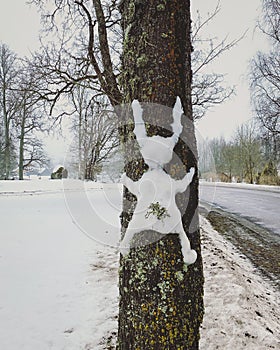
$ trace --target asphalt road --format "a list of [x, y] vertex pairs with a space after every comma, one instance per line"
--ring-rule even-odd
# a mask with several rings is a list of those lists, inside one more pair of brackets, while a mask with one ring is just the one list
[[213, 208], [217, 207], [223, 210], [243, 217], [275, 233], [280, 235], [280, 192], [275, 192], [258, 189], [259, 190], [238, 187], [233, 185], [232, 187], [205, 183], [200, 183], [200, 199], [201, 203], [205, 202], [213, 206]]

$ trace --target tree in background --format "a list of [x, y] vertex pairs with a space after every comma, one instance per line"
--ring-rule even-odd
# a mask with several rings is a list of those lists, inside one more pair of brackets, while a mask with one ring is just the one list
[[19, 179], [23, 179], [23, 170], [29, 168], [36, 163], [38, 167], [45, 165], [48, 161], [43, 149], [43, 144], [35, 133], [46, 129], [44, 123], [40, 100], [41, 98], [37, 92], [37, 82], [29, 66], [27, 65], [12, 52], [6, 44], [0, 44], [0, 132], [1, 136], [0, 147], [0, 176], [5, 179], [14, 178], [16, 168], [18, 168]]
[[[221, 180], [220, 181], [230, 182], [237, 178], [237, 168], [239, 172], [238, 151], [238, 146], [232, 141], [227, 141], [222, 137], [204, 141], [203, 152], [199, 146], [200, 173], [200, 177], [213, 181]], [[207, 165], [201, 167], [201, 164], [205, 164], [205, 160]], [[238, 177], [239, 180], [239, 174]]]
[[18, 158], [19, 180], [23, 180], [24, 170], [36, 165], [42, 167], [48, 164], [49, 161], [43, 149], [43, 144], [39, 139], [36, 133], [40, 131], [46, 131], [47, 127], [42, 108], [42, 102], [40, 97], [36, 91], [38, 90], [36, 78], [33, 74], [31, 67], [27, 65], [22, 65], [19, 75], [19, 81], [16, 88], [16, 96], [18, 103], [18, 108], [14, 120], [15, 130], [17, 134], [17, 138], [19, 141], [18, 151], [19, 155]]
[[11, 171], [15, 162], [13, 157], [14, 153], [14, 136], [12, 132], [12, 123], [18, 109], [18, 102], [14, 91], [17, 82], [18, 68], [17, 64], [18, 64], [16, 55], [11, 51], [7, 45], [1, 43], [0, 48], [0, 113], [3, 138], [2, 145], [2, 154], [3, 160], [1, 161], [2, 165], [2, 177], [9, 180]]
[[235, 134], [235, 144], [237, 145], [238, 155], [240, 174], [240, 178], [252, 184], [256, 181], [256, 176], [260, 170], [262, 162], [261, 145], [260, 139], [256, 131], [256, 127], [254, 123], [245, 123], [238, 127]]
[[259, 179], [259, 183], [269, 185], [280, 185], [280, 178], [279, 178], [277, 170], [274, 163], [271, 160], [267, 163], [266, 163], [264, 168], [260, 175]]
[[119, 144], [118, 137], [118, 127], [115, 116], [112, 110], [109, 109], [109, 105], [104, 96], [100, 97], [94, 96], [92, 97], [87, 88], [78, 85], [72, 92], [71, 99], [75, 109], [73, 116], [73, 129], [76, 141], [72, 144], [74, 158], [72, 166], [77, 169], [75, 171], [80, 179], [92, 180], [96, 180], [96, 176], [101, 172], [104, 161], [110, 156]]
[[[91, 90], [93, 95], [105, 94], [112, 106], [121, 104], [122, 98], [117, 79], [120, 66], [120, 48], [121, 44], [120, 35], [121, 31], [120, 24], [120, 16], [117, 1], [77, 1], [70, 2], [66, 0], [49, 2], [35, 0], [31, 1], [41, 9], [46, 33], [50, 36], [56, 32], [56, 41], [44, 45], [41, 50], [33, 54], [34, 65], [38, 78], [45, 82], [40, 91], [41, 95], [51, 104], [50, 110], [51, 114], [57, 102], [64, 95], [69, 95], [77, 84], [84, 85]], [[65, 114], [65, 110], [61, 114]]]
[[256, 117], [259, 122], [264, 139], [270, 143], [272, 151], [270, 154], [270, 158], [276, 165], [279, 160], [280, 136], [280, 60], [279, 56], [280, 46], [280, 5], [279, 0], [263, 0], [263, 15], [258, 27], [261, 31], [268, 39], [271, 44], [271, 48], [269, 52], [258, 52], [251, 62], [250, 82], [251, 86], [251, 96], [254, 112]]

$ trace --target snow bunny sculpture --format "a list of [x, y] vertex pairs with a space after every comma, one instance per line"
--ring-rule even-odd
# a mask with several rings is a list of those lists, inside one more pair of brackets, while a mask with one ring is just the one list
[[132, 107], [135, 125], [134, 130], [135, 135], [140, 147], [140, 151], [145, 161], [149, 168], [138, 181], [133, 181], [125, 174], [122, 175], [121, 181], [128, 189], [132, 193], [137, 197], [137, 204], [135, 210], [124, 237], [120, 244], [120, 251], [124, 256], [130, 251], [130, 244], [135, 234], [144, 230], [153, 230], [163, 234], [172, 233], [178, 233], [180, 238], [184, 262], [189, 265], [195, 262], [197, 255], [195, 251], [191, 249], [189, 241], [184, 231], [181, 219], [181, 214], [175, 202], [175, 195], [180, 192], [184, 192], [192, 181], [195, 170], [192, 167], [182, 180], [175, 180], [163, 170], [163, 166], [169, 162], [172, 158], [173, 149], [175, 146], [182, 131], [181, 116], [183, 113], [181, 102], [178, 96], [173, 111], [172, 136], [167, 138], [156, 135], [151, 137], [147, 136], [144, 122], [142, 118], [143, 109], [137, 99], [132, 102]]

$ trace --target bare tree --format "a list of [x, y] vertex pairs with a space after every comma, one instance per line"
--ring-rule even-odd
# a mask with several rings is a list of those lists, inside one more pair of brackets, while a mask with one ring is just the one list
[[115, 114], [109, 108], [108, 101], [104, 98], [91, 97], [88, 90], [84, 87], [78, 86], [72, 91], [72, 102], [74, 105], [76, 111], [73, 115], [73, 128], [76, 142], [71, 146], [74, 150], [73, 154], [78, 161], [75, 161], [78, 175], [79, 178], [89, 180], [95, 180], [97, 175], [102, 169], [102, 164], [113, 152], [119, 143], [118, 138], [118, 126], [116, 122]]
[[[251, 183], [257, 182], [259, 173], [260, 173], [265, 163], [265, 158], [263, 146], [259, 132], [255, 122], [250, 121], [239, 126], [235, 131], [234, 135], [231, 140], [227, 141], [223, 137], [219, 138], [215, 138], [209, 141], [208, 142], [208, 146], [212, 153], [216, 168], [218, 178], [223, 181], [232, 181], [234, 177], [237, 182], [245, 181]], [[205, 156], [202, 152], [201, 157]], [[204, 159], [201, 160], [203, 163]]]
[[[55, 105], [62, 95], [71, 93], [75, 85], [79, 84], [86, 86], [91, 89], [93, 95], [106, 94], [113, 106], [121, 104], [122, 94], [119, 84], [123, 78], [120, 74], [120, 62], [122, 54], [122, 41], [126, 39], [120, 27], [121, 19], [117, 1], [75, 1], [71, 3], [65, 0], [52, 2], [53, 8], [47, 12], [43, 1], [31, 1], [41, 8], [43, 19], [47, 33], [56, 33], [56, 40], [59, 40], [59, 44], [50, 43], [42, 46], [42, 51], [34, 54], [36, 72], [45, 82], [40, 92], [51, 105], [51, 114]], [[204, 116], [206, 111], [211, 107], [223, 102], [233, 94], [234, 88], [225, 86], [223, 74], [203, 72], [205, 67], [225, 52], [237, 44], [240, 38], [229, 42], [226, 37], [222, 41], [209, 37], [204, 33], [209, 22], [214, 21], [220, 10], [219, 0], [213, 11], [206, 19], [202, 19], [199, 14], [192, 25], [192, 45], [194, 49], [192, 56], [193, 77], [192, 86], [192, 100], [194, 108], [194, 119], [198, 119]], [[60, 115], [67, 114], [64, 110]]]
[[19, 143], [18, 151], [19, 153], [18, 159], [19, 179], [22, 180], [24, 169], [35, 163], [41, 166], [45, 165], [48, 161], [43, 151], [43, 147], [36, 134], [39, 131], [46, 131], [46, 121], [43, 114], [41, 98], [37, 93], [37, 87], [36, 78], [33, 74], [29, 66], [22, 65], [20, 74], [19, 75], [19, 81], [15, 91], [18, 104], [18, 108], [14, 120], [15, 130]]
[[0, 112], [3, 134], [4, 138], [3, 145], [3, 159], [4, 157], [3, 165], [4, 169], [3, 174], [4, 178], [9, 179], [11, 170], [12, 160], [12, 153], [13, 143], [12, 126], [12, 122], [15, 116], [18, 109], [18, 102], [15, 96], [14, 89], [17, 82], [17, 76], [18, 72], [17, 67], [17, 58], [15, 54], [9, 49], [7, 45], [1, 43], [0, 48]]
[[271, 44], [271, 48], [268, 53], [258, 52], [251, 62], [251, 71], [250, 75], [252, 104], [257, 118], [262, 127], [266, 129], [277, 144], [279, 150], [280, 118], [280, 60], [279, 56], [280, 44], [280, 4], [278, 0], [263, 0], [263, 16], [260, 22], [258, 23], [258, 27], [269, 40]]
[[238, 147], [239, 153], [239, 168], [241, 173], [247, 181], [252, 184], [255, 182], [257, 173], [261, 170], [261, 144], [260, 139], [256, 131], [256, 126], [254, 122], [250, 122], [243, 124], [237, 128], [235, 137], [235, 141]]
[[[40, 93], [47, 101], [51, 102], [51, 113], [54, 106], [62, 94], [69, 94], [73, 89], [76, 84], [86, 82], [87, 86], [93, 91], [93, 94], [105, 94], [113, 105], [117, 105], [121, 103], [122, 97], [117, 81], [119, 69], [120, 55], [119, 49], [120, 41], [115, 39], [120, 33], [120, 16], [116, 1], [104, 2], [97, 0], [90, 2], [81, 0], [70, 2], [66, 0], [52, 2], [53, 7], [50, 11], [46, 12], [45, 1], [29, 1], [41, 7], [44, 21], [48, 33], [52, 32], [56, 32], [58, 44], [53, 43], [43, 46], [41, 52], [34, 54], [35, 69], [38, 75], [45, 83], [42, 87]], [[63, 25], [58, 27], [56, 22], [57, 18], [61, 19], [63, 16]], [[110, 37], [110, 46], [109, 44], [108, 37]]]
[[33, 165], [41, 167], [45, 166], [49, 164], [49, 159], [46, 154], [42, 141], [37, 138], [31, 137], [32, 138], [25, 137], [25, 141], [24, 146], [22, 158], [22, 172], [25, 170], [31, 169], [35, 166]]
[[216, 72], [212, 73], [205, 73], [205, 69], [210, 64], [227, 51], [233, 48], [243, 38], [246, 33], [239, 38], [228, 42], [227, 36], [221, 40], [209, 36], [206, 26], [218, 16], [221, 8], [220, 5], [220, 1], [218, 1], [214, 10], [205, 18], [201, 18], [199, 11], [196, 17], [192, 22], [192, 32], [191, 36], [193, 49], [192, 56], [192, 70], [193, 74], [192, 89], [192, 99], [194, 119], [199, 119], [203, 117], [208, 109], [218, 104], [222, 103], [234, 93], [234, 87], [225, 86], [224, 75]]

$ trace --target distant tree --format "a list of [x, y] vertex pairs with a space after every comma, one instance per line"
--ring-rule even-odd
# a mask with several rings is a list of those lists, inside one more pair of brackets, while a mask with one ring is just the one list
[[18, 110], [18, 102], [14, 91], [17, 81], [18, 70], [17, 61], [17, 56], [10, 50], [8, 46], [4, 44], [0, 44], [0, 114], [2, 129], [3, 138], [2, 145], [2, 153], [3, 159], [1, 163], [3, 167], [2, 172], [4, 178], [9, 179], [12, 168], [13, 158], [13, 143], [12, 122]]
[[269, 162], [265, 164], [265, 166], [262, 171], [258, 180], [260, 184], [273, 185], [279, 185], [280, 183], [280, 178], [278, 175], [277, 169], [274, 163], [270, 160]]
[[45, 151], [44, 146], [41, 140], [33, 136], [29, 138], [25, 136], [24, 141], [23, 153], [22, 158], [22, 162], [20, 172], [21, 175], [21, 171], [27, 170], [34, 167], [41, 167], [48, 166], [50, 161]]
[[37, 83], [36, 78], [33, 74], [30, 66], [26, 66], [22, 65], [19, 75], [20, 79], [16, 87], [15, 96], [18, 102], [18, 106], [14, 120], [15, 132], [17, 133], [17, 137], [19, 141], [18, 151], [19, 155], [18, 157], [19, 179], [22, 180], [24, 170], [34, 164], [41, 166], [47, 165], [48, 160], [43, 149], [43, 145], [36, 134], [39, 131], [46, 131], [46, 120], [44, 120], [44, 114], [42, 108], [42, 103], [41, 98], [37, 93]]
[[[258, 181], [258, 175], [261, 171], [265, 162], [265, 158], [264, 149], [260, 135], [255, 123], [253, 122], [248, 122], [238, 126], [231, 140], [225, 140], [223, 137], [219, 138], [215, 138], [206, 142], [213, 157], [218, 177], [218, 178], [224, 174], [227, 181], [232, 181], [234, 179], [238, 181], [246, 181], [250, 183]], [[205, 157], [204, 152], [200, 156]], [[203, 158], [201, 161], [204, 162]]]
[[[199, 155], [203, 162], [205, 155], [208, 159], [211, 155], [213, 158], [213, 164], [212, 169], [214, 165], [215, 168], [211, 175], [212, 177], [215, 175], [218, 179], [222, 180], [222, 177], [227, 179], [227, 181], [232, 181], [233, 176], [235, 176], [237, 167], [236, 164], [236, 145], [231, 141], [226, 141], [224, 137], [216, 138], [211, 140], [207, 140], [205, 147], [209, 148], [208, 149], [208, 153]], [[213, 173], [217, 171], [217, 176]]]
[[235, 176], [236, 180], [240, 180], [240, 178], [238, 175], [239, 168], [238, 149], [238, 145], [233, 142], [234, 141], [228, 141], [222, 148], [221, 153], [222, 151], [223, 167], [223, 171], [228, 177], [228, 181], [232, 181]]
[[102, 169], [103, 163], [113, 152], [119, 143], [118, 136], [118, 127], [115, 115], [106, 101], [105, 96], [101, 97], [91, 96], [88, 89], [82, 86], [77, 86], [73, 91], [71, 95], [71, 100], [75, 109], [73, 116], [73, 130], [75, 137], [75, 141], [72, 145], [73, 153], [78, 162], [74, 160], [73, 163], [76, 164], [76, 170], [79, 178], [89, 180], [96, 180], [96, 176]]
[[279, 56], [280, 46], [280, 4], [279, 0], [263, 0], [263, 15], [258, 25], [258, 27], [271, 44], [271, 48], [269, 52], [261, 52], [260, 50], [252, 60], [251, 65], [250, 79], [251, 89], [251, 95], [252, 103], [256, 117], [263, 129], [263, 134], [268, 134], [271, 139], [275, 151], [280, 148], [280, 70], [280, 60]]
[[256, 131], [256, 127], [253, 122], [249, 122], [243, 124], [237, 128], [235, 136], [235, 141], [238, 147], [238, 153], [240, 165], [240, 174], [241, 178], [245, 178], [250, 184], [254, 183], [257, 174], [260, 168], [262, 159], [261, 146], [260, 138]]

